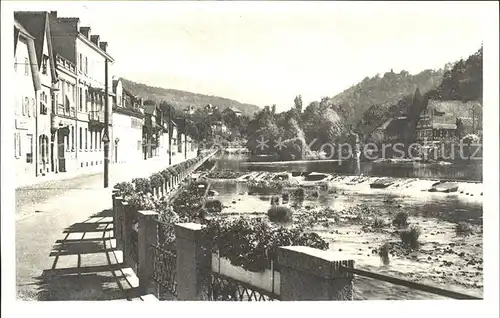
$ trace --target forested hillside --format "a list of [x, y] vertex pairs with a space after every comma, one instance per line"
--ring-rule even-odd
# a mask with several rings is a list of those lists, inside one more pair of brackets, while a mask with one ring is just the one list
[[221, 111], [229, 107], [233, 107], [240, 110], [245, 115], [252, 116], [255, 112], [259, 110], [258, 106], [250, 104], [241, 103], [237, 101], [217, 96], [211, 96], [200, 94], [177, 90], [149, 86], [144, 84], [138, 83], [122, 78], [123, 86], [133, 94], [141, 97], [159, 102], [164, 101], [174, 106], [175, 109], [180, 110], [192, 105], [195, 109], [203, 107], [209, 104], [216, 105]]

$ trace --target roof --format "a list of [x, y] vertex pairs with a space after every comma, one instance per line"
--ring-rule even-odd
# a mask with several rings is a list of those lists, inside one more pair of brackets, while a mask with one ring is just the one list
[[473, 127], [473, 118], [469, 117], [459, 117], [458, 120], [462, 125], [466, 127], [471, 128]]
[[480, 102], [474, 101], [463, 102], [459, 100], [449, 100], [443, 101], [433, 100], [429, 100], [428, 107], [432, 116], [432, 127], [435, 129], [457, 129], [457, 119], [463, 119], [463, 124], [466, 126], [472, 126], [472, 109], [476, 107], [482, 107]]
[[393, 121], [393, 118], [392, 118], [388, 120], [387, 120], [378, 126], [373, 129], [374, 130], [386, 130], [388, 125]]
[[21, 31], [23, 33], [28, 37], [32, 39], [34, 39], [33, 35], [30, 34], [19, 21], [15, 20], [14, 21], [14, 27]]
[[50, 59], [49, 63], [51, 67], [52, 82], [55, 82], [57, 77], [55, 62], [53, 56], [52, 57], [53, 51], [49, 19], [48, 12], [42, 11], [34, 11], [32, 12], [15, 12], [15, 17], [18, 21], [34, 38], [35, 49], [37, 60], [37, 65], [39, 69], [41, 66], [42, 58], [45, 41], [47, 41], [47, 48]]
[[47, 18], [47, 12], [15, 12], [14, 14], [16, 18], [29, 32], [33, 36], [35, 40], [35, 46], [38, 64], [39, 68], [42, 59], [42, 55], [45, 38], [44, 36], [47, 29], [48, 29]]
[[150, 104], [148, 105], [144, 105], [145, 114], [153, 115], [156, 109], [156, 105], [152, 105]]
[[144, 118], [144, 114], [139, 110], [138, 109], [119, 107], [113, 106], [113, 112], [120, 113], [126, 115], [132, 116], [140, 119]]
[[385, 130], [388, 132], [395, 133], [402, 133], [407, 127], [407, 122], [406, 117], [399, 117], [391, 120], [387, 125]]
[[[20, 22], [15, 19], [14, 22], [14, 31], [18, 30], [20, 32], [15, 36], [15, 43], [17, 43], [18, 37], [16, 36], [22, 33], [27, 40], [28, 52], [30, 62], [32, 78], [35, 91], [41, 89], [41, 82], [38, 70], [37, 60], [36, 56], [35, 45], [34, 37], [26, 30]], [[15, 49], [18, 45], [16, 44]]]
[[229, 109], [236, 113], [241, 113], [241, 110], [238, 109], [234, 107], [230, 107]]

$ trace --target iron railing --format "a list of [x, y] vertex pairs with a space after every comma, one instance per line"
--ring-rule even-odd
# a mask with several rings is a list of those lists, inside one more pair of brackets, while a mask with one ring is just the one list
[[213, 301], [270, 301], [279, 300], [279, 295], [273, 293], [251, 285], [237, 280], [212, 271], [210, 275], [208, 290], [208, 300]]
[[[158, 284], [163, 288], [174, 296], [177, 296], [177, 284], [176, 265], [177, 267], [176, 258], [176, 252], [173, 250], [169, 250], [162, 248], [157, 245], [150, 245], [153, 261], [153, 271], [152, 280]], [[162, 292], [160, 289], [160, 298], [162, 298]]]
[[89, 111], [89, 121], [99, 122], [100, 123], [104, 123], [104, 112], [102, 111]]
[[461, 293], [443, 289], [436, 287], [422, 284], [398, 278], [372, 272], [351, 267], [341, 266], [340, 265], [340, 269], [345, 272], [378, 280], [383, 281], [397, 285], [407, 287], [413, 289], [430, 293], [437, 295], [455, 299], [474, 299], [478, 300], [482, 298]]

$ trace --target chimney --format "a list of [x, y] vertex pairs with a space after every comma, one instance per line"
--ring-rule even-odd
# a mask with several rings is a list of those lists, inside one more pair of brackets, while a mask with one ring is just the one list
[[67, 27], [71, 27], [72, 31], [75, 31], [77, 34], [79, 30], [79, 26], [80, 20], [79, 18], [72, 17], [68, 17], [70, 18], [57, 18], [57, 22], [60, 24], [66, 25], [64, 26]]
[[56, 18], [57, 18], [57, 11], [50, 11], [50, 13], [51, 17]]
[[99, 40], [100, 36], [98, 35], [91, 35], [91, 41], [97, 46], [99, 46]]
[[90, 37], [89, 38], [91, 28], [89, 27], [80, 27], [80, 33], [82, 33], [85, 37], [89, 39]]
[[106, 42], [101, 42], [100, 41], [99, 46], [102, 50], [106, 52], [107, 47], [108, 43]]

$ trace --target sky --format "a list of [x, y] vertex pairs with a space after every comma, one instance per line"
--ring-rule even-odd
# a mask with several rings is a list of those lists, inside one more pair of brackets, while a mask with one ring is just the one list
[[150, 85], [224, 97], [260, 106], [276, 104], [279, 112], [290, 108], [296, 95], [301, 94], [305, 105], [324, 96], [334, 96], [365, 78], [393, 70], [397, 73], [403, 69], [415, 74], [425, 69], [440, 69], [447, 63], [466, 58], [478, 50], [487, 30], [484, 7], [468, 2], [428, 3], [423, 2], [411, 3], [300, 2], [112, 2], [77, 2], [68, 4], [44, 2], [43, 7], [30, 5], [24, 8], [57, 11], [60, 17], [76, 16], [82, 20], [80, 26], [91, 26], [91, 34], [99, 34], [102, 41], [108, 41], [108, 51], [116, 59], [111, 69], [114, 75]]

